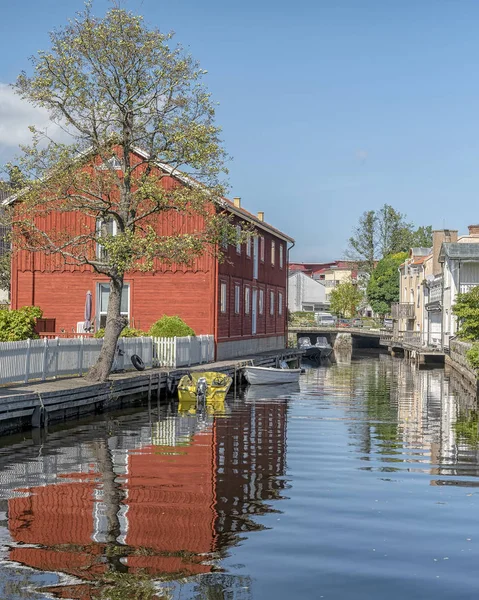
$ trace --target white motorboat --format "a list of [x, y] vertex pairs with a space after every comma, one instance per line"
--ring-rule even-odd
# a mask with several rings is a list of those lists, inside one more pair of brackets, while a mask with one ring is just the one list
[[321, 352], [321, 358], [326, 358], [330, 356], [333, 350], [332, 346], [329, 344], [326, 337], [319, 336], [316, 342], [315, 347], [319, 348]]
[[266, 384], [277, 384], [298, 382], [302, 369], [276, 368], [268, 367], [246, 366], [244, 369], [244, 375], [249, 384], [253, 385]]

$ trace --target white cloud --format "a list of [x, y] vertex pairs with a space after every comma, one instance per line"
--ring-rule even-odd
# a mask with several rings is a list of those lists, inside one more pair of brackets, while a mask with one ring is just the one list
[[28, 128], [31, 124], [40, 129], [47, 129], [50, 136], [55, 137], [63, 133], [59, 127], [50, 121], [49, 116], [47, 111], [43, 109], [34, 107], [15, 94], [13, 90], [8, 84], [0, 83], [0, 147], [2, 150], [2, 154], [16, 154], [19, 144], [23, 144], [28, 143], [31, 139], [31, 133]]

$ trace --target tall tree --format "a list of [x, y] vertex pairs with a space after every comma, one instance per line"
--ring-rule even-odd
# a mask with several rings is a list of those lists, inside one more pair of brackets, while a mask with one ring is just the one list
[[405, 215], [397, 211], [391, 205], [385, 204], [377, 211], [372, 210], [364, 212], [361, 216], [357, 227], [353, 229], [353, 234], [349, 239], [348, 249], [346, 253], [347, 257], [358, 262], [358, 266], [370, 276], [377, 261], [387, 256], [400, 252], [407, 252], [412, 247], [432, 247], [432, 226], [421, 226], [415, 229], [412, 223], [408, 222]]
[[[48, 110], [51, 120], [61, 125], [69, 133], [68, 144], [49, 139], [46, 131], [34, 130], [33, 144], [24, 148], [19, 166], [31, 184], [20, 195], [14, 218], [13, 231], [15, 248], [61, 255], [68, 264], [91, 266], [94, 271], [110, 278], [110, 291], [104, 342], [98, 361], [87, 376], [92, 380], [105, 380], [110, 372], [119, 335], [126, 323], [120, 312], [124, 275], [131, 269], [151, 270], [156, 262], [188, 264], [209, 249], [217, 248], [218, 238], [232, 239], [236, 234], [222, 206], [225, 155], [214, 120], [215, 110], [209, 94], [200, 81], [206, 72], [180, 47], [172, 44], [172, 34], [145, 27], [141, 17], [115, 7], [102, 18], [93, 16], [91, 2], [87, 2], [85, 10], [65, 27], [50, 34], [52, 48], [33, 57], [33, 75], [21, 73], [15, 86], [16, 91], [24, 100]], [[53, 212], [78, 214], [76, 227], [70, 231], [46, 231], [43, 217]], [[163, 235], [155, 225], [161, 215], [181, 224], [172, 236]], [[184, 225], [193, 213], [203, 218], [204, 228], [194, 233], [184, 233]], [[162, 179], [177, 174], [184, 185], [166, 186]]]
[[348, 256], [357, 261], [361, 268], [370, 274], [374, 268], [377, 250], [376, 251], [377, 223], [377, 216], [374, 210], [369, 211], [365, 211], [361, 216], [357, 227], [353, 230], [353, 234], [349, 239], [349, 249]]
[[373, 311], [381, 315], [386, 315], [390, 313], [392, 302], [399, 302], [399, 282], [398, 267], [407, 258], [408, 254], [404, 252], [390, 255], [384, 258], [379, 261], [368, 282], [367, 289], [367, 296]]
[[345, 281], [332, 290], [330, 296], [330, 309], [332, 313], [342, 317], [350, 318], [357, 314], [357, 311], [364, 297], [364, 295], [359, 287], [354, 283], [350, 281]]

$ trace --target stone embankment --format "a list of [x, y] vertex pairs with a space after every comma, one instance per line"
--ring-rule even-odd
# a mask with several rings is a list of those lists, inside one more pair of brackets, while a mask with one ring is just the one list
[[469, 365], [466, 357], [466, 353], [470, 349], [472, 345], [468, 343], [460, 341], [456, 339], [451, 339], [450, 342], [449, 355], [446, 355], [445, 363], [454, 369], [468, 385], [466, 386], [473, 389], [477, 395], [479, 391], [478, 373]]

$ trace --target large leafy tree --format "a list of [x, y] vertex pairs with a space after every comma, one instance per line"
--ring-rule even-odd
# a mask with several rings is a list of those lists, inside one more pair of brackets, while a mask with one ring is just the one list
[[380, 260], [372, 273], [367, 285], [367, 296], [373, 311], [381, 315], [385, 315], [390, 313], [391, 303], [399, 301], [399, 281], [398, 268], [409, 255], [405, 252], [390, 255]]
[[350, 281], [345, 281], [337, 286], [331, 291], [330, 298], [330, 309], [332, 313], [342, 317], [350, 318], [355, 315], [364, 297], [364, 295], [360, 288], [354, 283]]
[[[15, 86], [17, 93], [35, 106], [46, 108], [52, 120], [66, 130], [69, 136], [64, 144], [49, 138], [46, 131], [34, 130], [33, 144], [24, 148], [19, 165], [30, 184], [19, 196], [14, 216], [13, 235], [15, 248], [61, 255], [68, 264], [91, 266], [94, 271], [110, 278], [110, 292], [104, 342], [99, 359], [88, 375], [91, 380], [105, 380], [110, 372], [118, 337], [126, 323], [119, 310], [125, 272], [134, 269], [151, 270], [158, 262], [187, 264], [209, 249], [218, 248], [217, 239], [236, 235], [226, 213], [221, 211], [225, 155], [214, 120], [215, 112], [210, 96], [201, 81], [205, 73], [195, 60], [172, 42], [172, 35], [145, 27], [141, 17], [115, 7], [102, 18], [93, 16], [90, 2], [83, 11], [65, 27], [51, 34], [51, 48], [33, 57], [33, 74], [21, 73]], [[52, 212], [78, 214], [74, 229], [53, 231], [45, 228], [45, 217]], [[169, 219], [171, 214], [178, 226], [171, 236], [163, 234], [157, 225], [159, 217]], [[203, 217], [204, 226], [194, 233], [184, 225], [193, 213]], [[183, 185], [164, 185], [163, 178], [176, 175]]]
[[391, 205], [385, 204], [380, 209], [367, 211], [362, 214], [357, 225], [353, 230], [353, 234], [349, 239], [348, 257], [357, 261], [360, 268], [370, 275], [373, 271], [377, 261], [387, 256], [400, 252], [406, 252], [412, 247], [432, 247], [432, 226], [421, 226], [415, 229], [413, 224], [407, 221], [406, 216], [396, 210]]

